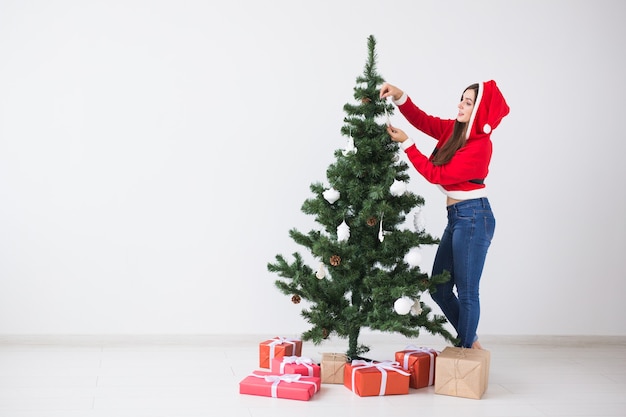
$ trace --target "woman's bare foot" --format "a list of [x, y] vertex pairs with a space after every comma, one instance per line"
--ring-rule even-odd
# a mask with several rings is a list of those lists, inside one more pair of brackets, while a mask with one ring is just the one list
[[483, 348], [479, 341], [477, 339], [472, 345], [472, 349], [480, 349], [482, 350]]

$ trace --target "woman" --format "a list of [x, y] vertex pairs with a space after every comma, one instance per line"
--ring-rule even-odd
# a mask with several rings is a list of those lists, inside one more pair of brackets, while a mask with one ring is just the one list
[[[399, 110], [414, 127], [437, 140], [437, 144], [431, 156], [427, 157], [419, 151], [404, 131], [390, 125], [386, 128], [392, 140], [399, 143], [413, 165], [426, 180], [437, 185], [446, 196], [448, 222], [440, 242], [434, 262], [432, 276], [448, 271], [452, 277], [448, 282], [438, 285], [432, 296], [456, 331], [461, 347], [482, 349], [476, 334], [480, 315], [479, 284], [487, 252], [494, 234], [495, 220], [488, 200], [485, 182], [492, 153], [491, 133], [509, 112], [509, 108], [495, 81], [470, 85], [463, 93], [459, 104], [456, 120], [441, 119], [427, 114], [412, 103], [411, 99], [400, 89], [387, 83], [383, 84], [380, 93], [381, 98], [392, 97]], [[458, 296], [454, 292], [455, 285]]]

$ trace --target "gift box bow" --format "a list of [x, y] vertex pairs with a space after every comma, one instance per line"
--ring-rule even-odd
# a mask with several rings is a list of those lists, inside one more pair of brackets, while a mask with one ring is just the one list
[[285, 344], [283, 343], [288, 343], [292, 345], [295, 350], [296, 344], [296, 342], [300, 340], [296, 339], [290, 339], [282, 337], [275, 337], [272, 342], [271, 341], [268, 345], [270, 349], [269, 359], [270, 358], [271, 359], [275, 357], [275, 346]]
[[289, 338], [279, 337], [275, 337], [269, 345], [270, 346], [275, 345], [279, 345], [285, 343], [289, 343], [295, 346], [295, 343], [300, 340], [298, 339]]
[[282, 382], [293, 383], [301, 383], [313, 385], [316, 393], [318, 389], [316, 384], [314, 381], [300, 380], [303, 376], [299, 374], [293, 374], [271, 375], [258, 375], [254, 373], [250, 375], [259, 378], [263, 378], [267, 382], [272, 383], [271, 390], [271, 397], [277, 398], [278, 389], [278, 385]]
[[313, 366], [313, 359], [306, 357], [292, 356], [284, 357], [280, 365], [280, 373], [284, 373], [285, 369], [285, 365], [289, 364], [302, 365], [308, 370], [309, 377], [314, 375]]
[[401, 369], [398, 361], [387, 361], [377, 362], [361, 360], [353, 360], [352, 363], [352, 391], [356, 393], [355, 384], [355, 375], [357, 370], [371, 368], [375, 368], [380, 371], [382, 376], [379, 396], [384, 396], [386, 392], [387, 374], [388, 370], [396, 372], [409, 377], [411, 375]]
[[313, 364], [313, 362], [311, 358], [298, 356], [286, 356], [288, 357], [283, 357], [283, 358], [282, 362], [286, 364], [308, 365]]

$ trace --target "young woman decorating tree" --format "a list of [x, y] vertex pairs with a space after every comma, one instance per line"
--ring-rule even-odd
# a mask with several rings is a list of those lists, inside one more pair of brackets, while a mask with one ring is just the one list
[[471, 85], [463, 91], [456, 119], [443, 119], [429, 115], [415, 105], [404, 91], [388, 83], [383, 84], [380, 93], [381, 98], [392, 97], [399, 110], [414, 127], [437, 140], [436, 146], [430, 157], [423, 155], [404, 131], [390, 125], [387, 130], [392, 140], [398, 142], [417, 171], [428, 181], [437, 185], [447, 197], [447, 214], [448, 222], [438, 247], [432, 271], [433, 276], [448, 270], [452, 278], [447, 282], [438, 286], [432, 296], [456, 331], [462, 347], [482, 348], [476, 334], [480, 315], [479, 284], [488, 249], [494, 234], [495, 220], [488, 198], [485, 182], [492, 153], [491, 133], [509, 112], [509, 107], [494, 80]]

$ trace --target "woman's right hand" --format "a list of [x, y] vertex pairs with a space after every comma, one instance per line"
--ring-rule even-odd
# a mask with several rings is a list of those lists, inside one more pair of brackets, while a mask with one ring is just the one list
[[403, 91], [396, 87], [390, 84], [385, 82], [382, 86], [380, 92], [380, 98], [385, 98], [390, 96], [396, 101], [400, 99], [403, 95]]
[[408, 135], [402, 130], [398, 128], [392, 126], [388, 126], [387, 131], [393, 141], [401, 143], [408, 139]]

